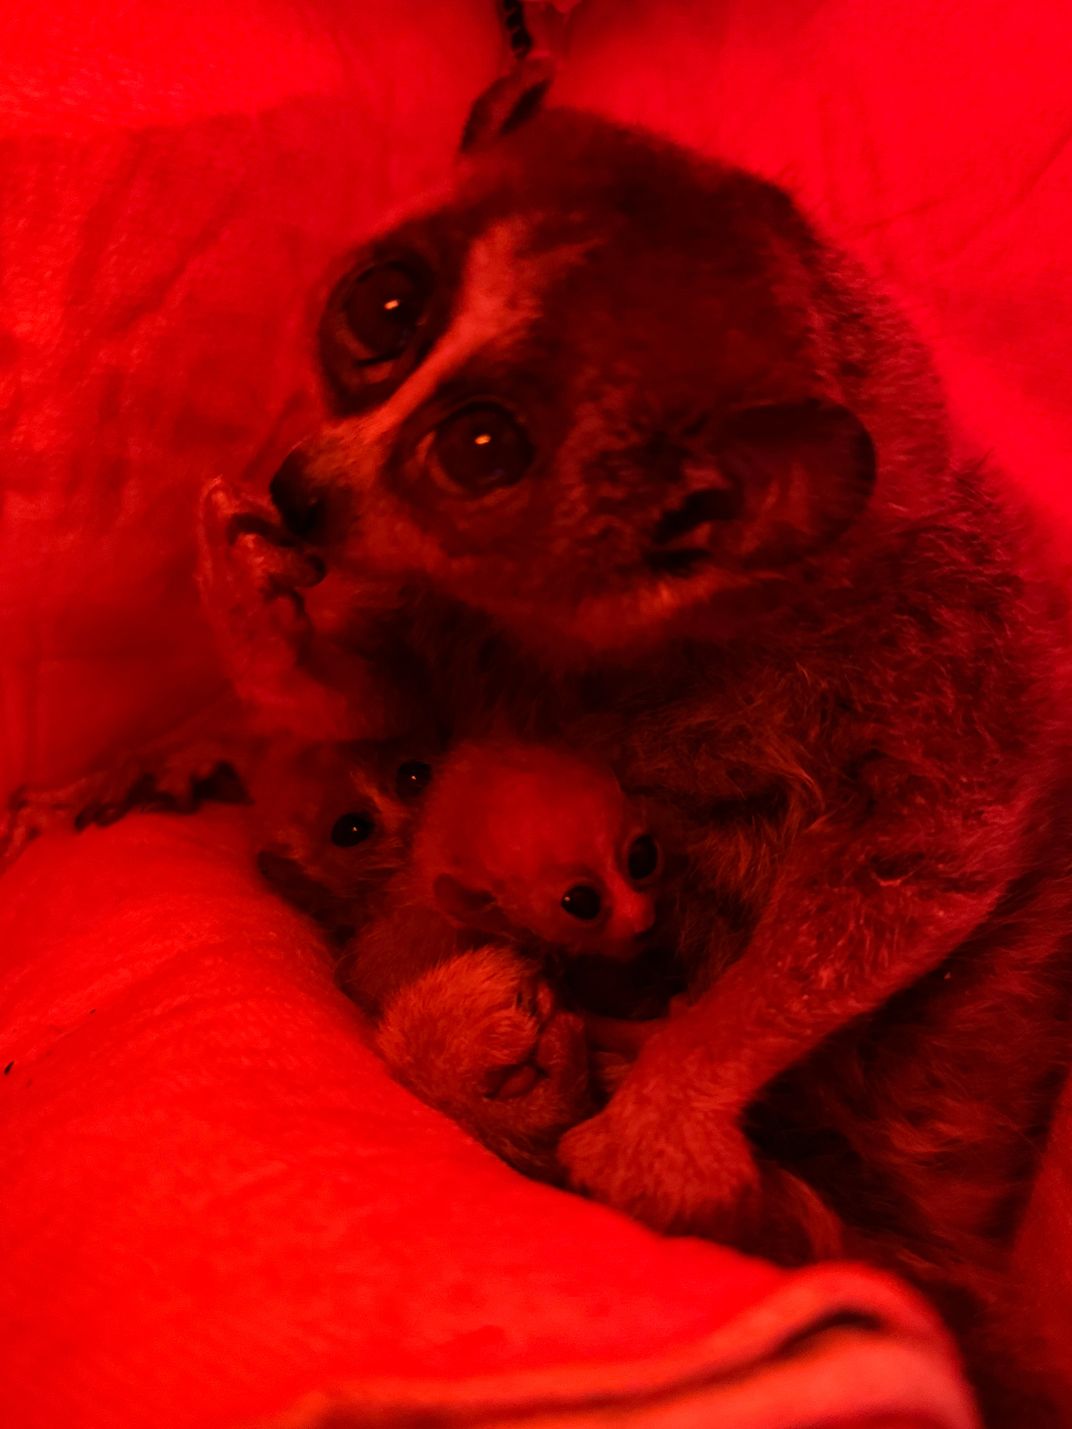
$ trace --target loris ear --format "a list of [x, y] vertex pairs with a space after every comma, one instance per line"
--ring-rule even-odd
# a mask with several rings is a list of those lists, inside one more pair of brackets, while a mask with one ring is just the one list
[[461, 138], [460, 151], [465, 155], [490, 147], [501, 137], [520, 127], [538, 111], [554, 77], [554, 65], [546, 58], [535, 58], [521, 62], [507, 75], [493, 83], [476, 101], [471, 110]]
[[509, 931], [509, 923], [490, 891], [465, 885], [451, 875], [443, 874], [434, 879], [432, 892], [435, 903], [439, 911], [452, 922], [465, 929], [499, 935]]
[[876, 478], [876, 454], [870, 434], [857, 417], [844, 406], [820, 397], [793, 402], [756, 406], [734, 413], [719, 431], [717, 460], [721, 471], [735, 490], [740, 504], [730, 553], [734, 563], [748, 570], [775, 570], [822, 550], [856, 522], [868, 506]]

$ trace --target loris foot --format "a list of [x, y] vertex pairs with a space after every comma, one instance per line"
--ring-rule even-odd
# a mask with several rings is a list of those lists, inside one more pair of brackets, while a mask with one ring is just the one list
[[244, 802], [245, 792], [237, 770], [244, 746], [242, 714], [232, 696], [228, 695], [174, 725], [155, 739], [125, 748], [80, 777], [64, 785], [16, 788], [0, 811], [0, 870], [12, 861], [38, 836], [53, 831], [71, 832], [114, 823], [128, 813], [143, 811], [191, 813], [204, 802]]
[[555, 1149], [563, 1131], [591, 1112], [587, 1048], [580, 1018], [560, 1007], [555, 992], [532, 961], [505, 947], [488, 947], [460, 954], [430, 970], [398, 992], [385, 1011], [377, 1035], [377, 1047], [398, 1078], [433, 1106], [452, 1116], [504, 1159], [528, 1173], [552, 1179], [556, 1172]]

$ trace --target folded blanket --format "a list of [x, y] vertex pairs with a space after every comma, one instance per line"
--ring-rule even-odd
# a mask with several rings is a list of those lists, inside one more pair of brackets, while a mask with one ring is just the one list
[[695, 1239], [664, 1240], [600, 1206], [524, 1179], [393, 1083], [366, 1045], [358, 1012], [336, 989], [317, 935], [258, 884], [240, 817], [226, 813], [129, 818], [109, 829], [38, 840], [0, 884], [0, 1066], [0, 1132], [6, 1154], [0, 1227], [0, 1380], [11, 1429], [267, 1426], [619, 1423], [728, 1426], [972, 1425], [972, 1414], [943, 1336], [915, 1297], [868, 1269], [832, 1265], [793, 1276]]

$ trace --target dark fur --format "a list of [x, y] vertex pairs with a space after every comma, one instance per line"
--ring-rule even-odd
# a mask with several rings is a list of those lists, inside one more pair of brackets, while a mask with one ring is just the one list
[[[339, 420], [303, 453], [298, 504], [316, 504], [311, 533], [338, 583], [373, 570], [418, 592], [405, 635], [459, 736], [501, 716], [609, 759], [625, 786], [669, 801], [682, 821], [692, 874], [683, 949], [698, 1001], [651, 1040], [608, 1108], [562, 1141], [574, 1183], [662, 1228], [701, 1231], [764, 1247], [764, 1229], [797, 1214], [804, 1239], [829, 1247], [834, 1209], [843, 1247], [892, 1263], [932, 1290], [965, 1331], [995, 1292], [1067, 1059], [1070, 917], [1068, 631], [1063, 597], [1035, 529], [995, 473], [955, 456], [939, 388], [925, 355], [897, 316], [776, 187], [632, 132], [562, 110], [540, 115], [469, 162], [450, 201], [375, 239], [352, 269], [402, 253], [420, 264], [431, 296], [406, 351], [384, 363], [356, 362], [342, 283], [325, 313], [322, 353]], [[500, 401], [526, 425], [537, 453], [528, 479], [484, 497], [466, 497], [429, 462], [437, 423], [471, 397]], [[480, 293], [492, 308], [478, 341], [446, 360]], [[485, 265], [466, 282], [466, 261], [479, 250]], [[804, 1176], [828, 1201], [795, 1194]]]

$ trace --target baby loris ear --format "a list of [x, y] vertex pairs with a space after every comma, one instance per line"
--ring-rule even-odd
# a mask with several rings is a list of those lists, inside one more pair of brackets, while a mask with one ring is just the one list
[[776, 570], [821, 551], [857, 522], [869, 504], [876, 477], [876, 454], [870, 434], [855, 414], [840, 404], [821, 398], [808, 398], [801, 401], [754, 406], [730, 415], [719, 433], [717, 458], [720, 470], [739, 495], [740, 515], [733, 563], [747, 570]]
[[433, 881], [432, 894], [436, 908], [443, 916], [460, 928], [501, 936], [511, 931], [510, 924], [491, 891], [467, 885], [449, 874], [441, 874]]
[[497, 140], [522, 126], [538, 111], [553, 81], [555, 71], [553, 63], [546, 57], [527, 59], [513, 68], [509, 74], [494, 82], [476, 101], [471, 110], [461, 138], [460, 153], [470, 155], [491, 147]]

